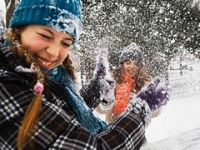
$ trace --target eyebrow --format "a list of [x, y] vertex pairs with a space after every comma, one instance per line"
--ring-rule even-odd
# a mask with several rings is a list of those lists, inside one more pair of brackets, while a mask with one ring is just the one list
[[[50, 29], [44, 28], [44, 30], [48, 32], [52, 35], [54, 35], [54, 34]], [[72, 37], [68, 36], [69, 37], [64, 37], [64, 40], [69, 40], [73, 41]]]

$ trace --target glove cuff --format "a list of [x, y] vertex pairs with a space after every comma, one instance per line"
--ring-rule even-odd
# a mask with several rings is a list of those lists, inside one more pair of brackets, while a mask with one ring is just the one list
[[130, 101], [128, 106], [122, 115], [130, 113], [133, 113], [137, 115], [144, 120], [145, 127], [146, 127], [150, 124], [151, 120], [152, 113], [146, 101], [143, 100], [137, 97], [133, 97]]

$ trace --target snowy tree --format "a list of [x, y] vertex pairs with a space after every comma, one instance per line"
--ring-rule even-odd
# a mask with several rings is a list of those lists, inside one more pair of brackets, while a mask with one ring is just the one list
[[[95, 65], [95, 57], [98, 52], [98, 47], [107, 47], [109, 50], [109, 60], [111, 69], [117, 65], [119, 56], [123, 48], [133, 42], [136, 42], [141, 48], [145, 56], [146, 63], [152, 75], [163, 73], [161, 74], [167, 75], [167, 69], [170, 59], [174, 57], [174, 55], [179, 47], [183, 47], [193, 54], [200, 58], [200, 0], [173, 0], [169, 1], [165, 0], [134, 0], [136, 1], [128, 0], [82, 0], [83, 6], [83, 33], [77, 50], [80, 58], [80, 70], [84, 76], [89, 79], [92, 75]], [[15, 4], [20, 0], [5, 0], [7, 8], [6, 25], [8, 26]]]
[[97, 52], [96, 51], [97, 44], [101, 44], [108, 47], [109, 51], [111, 66], [112, 67], [116, 66], [118, 62], [118, 58], [120, 53], [123, 48], [132, 42], [136, 42], [141, 48], [145, 55], [146, 62], [152, 75], [160, 73], [166, 74], [167, 68], [169, 61], [173, 56], [176, 51], [177, 47], [183, 46], [189, 51], [199, 57], [200, 55], [199, 51], [200, 47], [200, 23], [199, 10], [196, 5], [195, 6], [191, 0], [175, 0], [169, 1], [165, 0], [161, 1], [155, 0], [139, 0], [135, 1], [129, 0], [83, 0], [84, 9], [83, 11], [84, 31], [80, 42], [82, 54], [82, 64], [87, 66], [88, 70], [84, 67], [83, 72], [87, 72], [88, 76], [94, 67], [94, 56]]

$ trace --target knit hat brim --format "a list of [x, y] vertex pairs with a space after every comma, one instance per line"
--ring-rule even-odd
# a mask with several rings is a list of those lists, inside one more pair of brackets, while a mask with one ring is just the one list
[[119, 64], [121, 64], [127, 61], [131, 60], [136, 61], [139, 65], [140, 63], [143, 64], [143, 57], [139, 51], [135, 50], [133, 51], [123, 51], [123, 52], [120, 57], [119, 62]]
[[[46, 5], [38, 4], [39, 5], [34, 4], [34, 6], [32, 5], [24, 4], [20, 5], [19, 3], [19, 7], [17, 7], [15, 12], [14, 13], [10, 23], [10, 27], [16, 27], [34, 24], [37, 25], [45, 25], [54, 28], [59, 31], [61, 31], [67, 33], [72, 36], [72, 37], [76, 42], [78, 40], [81, 33], [81, 22], [80, 15], [74, 14], [66, 9], [62, 8], [63, 7], [59, 8], [58, 6], [50, 5], [51, 4]], [[79, 13], [81, 12], [77, 12], [75, 13]]]
[[143, 55], [139, 47], [138, 45], [137, 47], [137, 44], [133, 42], [134, 43], [132, 43], [126, 47], [125, 47], [121, 53], [119, 60], [119, 64], [121, 64], [125, 62], [125, 61], [132, 60], [136, 61], [138, 64], [144, 65], [144, 60]]

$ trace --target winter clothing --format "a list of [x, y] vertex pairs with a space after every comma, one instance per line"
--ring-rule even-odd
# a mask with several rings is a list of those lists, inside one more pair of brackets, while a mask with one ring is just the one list
[[[150, 83], [142, 88], [135, 96], [131, 93], [132, 88], [133, 89], [128, 83], [133, 83], [133, 81], [125, 82], [122, 83], [117, 85], [116, 90], [116, 98], [114, 106], [112, 111], [114, 114], [118, 114], [123, 113], [123, 112], [127, 107], [129, 105], [130, 101], [136, 101], [133, 99], [136, 99], [138, 98], [146, 102], [148, 105], [151, 111], [152, 115], [156, 115], [153, 113], [157, 113], [161, 107], [162, 106], [166, 104], [169, 99], [168, 89], [164, 82], [161, 82], [161, 80], [159, 77], [155, 77]], [[131, 106], [133, 103], [135, 102], [131, 102]], [[134, 96], [134, 98], [132, 97]], [[133, 100], [131, 100], [132, 98]]]
[[[144, 135], [145, 130], [144, 125], [144, 119], [151, 114], [145, 108], [149, 106], [140, 99], [134, 102], [138, 105], [134, 105], [129, 110], [114, 123], [108, 127], [105, 131], [96, 135], [91, 134], [76, 120], [74, 111], [70, 106], [70, 97], [66, 92], [65, 85], [56, 83], [47, 77], [45, 80], [44, 89], [42, 96], [42, 104], [41, 111], [39, 115], [39, 121], [30, 140], [33, 142], [34, 149], [57, 149], [67, 150], [71, 149], [82, 150], [82, 149], [93, 150], [97, 149], [106, 150], [110, 149], [115, 150], [125, 149], [130, 150], [139, 150], [145, 138]], [[13, 54], [8, 45], [7, 41], [2, 34], [0, 28], [0, 103], [0, 123], [1, 131], [0, 129], [1, 149], [16, 149], [16, 139], [25, 111], [32, 100], [34, 96], [33, 86], [36, 82], [36, 74], [31, 71], [23, 60], [17, 56]], [[27, 144], [25, 149], [30, 149]], [[138, 113], [134, 113], [136, 109]]]
[[51, 78], [54, 81], [59, 84], [64, 84], [65, 91], [68, 99], [68, 102], [72, 109], [75, 114], [76, 117], [79, 122], [93, 134], [96, 134], [103, 131], [107, 126], [105, 122], [95, 117], [91, 110], [86, 104], [83, 99], [82, 100], [75, 89], [75, 87], [73, 81], [70, 76], [62, 66], [60, 66], [52, 70], [47, 71], [47, 73]]
[[95, 78], [91, 80], [90, 80], [89, 84], [83, 85], [79, 92], [80, 92], [81, 97], [82, 97], [88, 106], [93, 110], [100, 104], [102, 100], [100, 99], [101, 95], [100, 91], [101, 89], [101, 85], [100, 87], [101, 81], [104, 79], [99, 78]]
[[144, 64], [143, 55], [140, 49], [137, 45], [136, 43], [131, 43], [131, 44], [126, 47], [125, 47], [121, 53], [119, 60], [119, 64], [121, 64], [126, 61], [131, 60], [133, 60], [137, 62], [138, 63], [142, 64], [142, 65]]
[[29, 0], [22, 0], [16, 8], [11, 20], [10, 25], [11, 27], [15, 27], [33, 24], [42, 25], [46, 25], [54, 28], [67, 33], [71, 35], [73, 37], [74, 41], [78, 39], [81, 29], [81, 15], [80, 0]]
[[143, 99], [141, 100], [145, 100], [148, 104], [151, 110], [151, 111], [155, 111], [161, 107], [162, 106], [166, 104], [169, 99], [168, 89], [164, 82], [161, 82], [161, 79], [159, 77], [155, 77], [151, 82], [151, 83], [146, 86], [142, 89], [141, 90], [137, 95], [137, 97]]
[[123, 112], [127, 106], [129, 102], [130, 96], [132, 92], [133, 87], [134, 89], [134, 84], [133, 77], [132, 79], [129, 75], [125, 74], [125, 76], [123, 78], [123, 83], [117, 84], [116, 88], [115, 89], [115, 98], [116, 96], [114, 106], [112, 111], [114, 114], [118, 114]]
[[109, 66], [108, 57], [107, 59], [108, 52], [106, 48], [102, 48], [99, 50], [99, 54], [97, 56], [96, 60], [96, 64], [94, 72], [94, 75], [93, 76], [101, 78], [104, 78], [111, 79], [111, 77], [109, 73]]
[[[160, 80], [158, 77], [149, 84], [141, 89], [140, 88], [139, 94], [138, 92], [136, 96], [133, 96], [133, 91], [135, 88], [136, 84], [133, 78], [125, 72], [122, 76], [122, 82], [118, 83], [117, 84], [115, 92], [115, 97], [116, 95], [115, 103], [112, 112], [112, 118], [110, 118], [110, 120], [115, 119], [121, 115], [125, 111], [131, 106], [128, 105], [134, 105], [135, 98], [136, 99], [140, 99], [146, 102], [149, 106], [152, 112], [152, 114], [158, 110], [161, 106], [167, 103], [168, 97], [168, 91], [164, 82], [160, 82]], [[142, 54], [139, 48], [135, 43], [131, 43], [130, 45], [125, 48], [124, 49], [120, 57], [119, 62], [122, 63], [129, 60], [133, 60], [137, 62], [137, 64], [141, 63], [142, 64], [144, 63]]]
[[[97, 54], [96, 62], [96, 66], [94, 72], [93, 77], [89, 82], [89, 84], [83, 86], [81, 90], [80, 89], [80, 94], [83, 98], [87, 104], [87, 105], [93, 109], [95, 109], [98, 105], [101, 106], [103, 106], [105, 109], [108, 105], [109, 108], [113, 103], [115, 98], [114, 92], [114, 88], [115, 82], [111, 77], [109, 71], [109, 63], [107, 57], [108, 52], [106, 48], [101, 48], [98, 55]], [[101, 105], [98, 104], [103, 104]]]
[[[129, 103], [127, 107], [121, 115], [125, 114], [131, 110], [129, 109], [134, 109], [136, 114], [138, 112], [137, 108], [133, 108], [133, 106], [138, 105], [137, 103], [137, 99], [139, 99], [143, 101], [143, 103], [146, 103], [149, 104], [144, 106], [148, 106], [150, 107], [144, 109], [147, 110], [150, 112], [151, 112], [151, 117], [150, 117], [148, 116], [145, 117], [146, 127], [150, 122], [152, 117], [155, 117], [160, 113], [161, 109], [162, 106], [166, 104], [169, 99], [168, 90], [168, 89], [164, 82], [162, 81], [161, 81], [160, 77], [155, 77], [150, 83], [141, 89], [139, 93], [136, 94], [138, 95], [130, 95], [130, 98]], [[143, 115], [145, 113], [144, 111]]]

